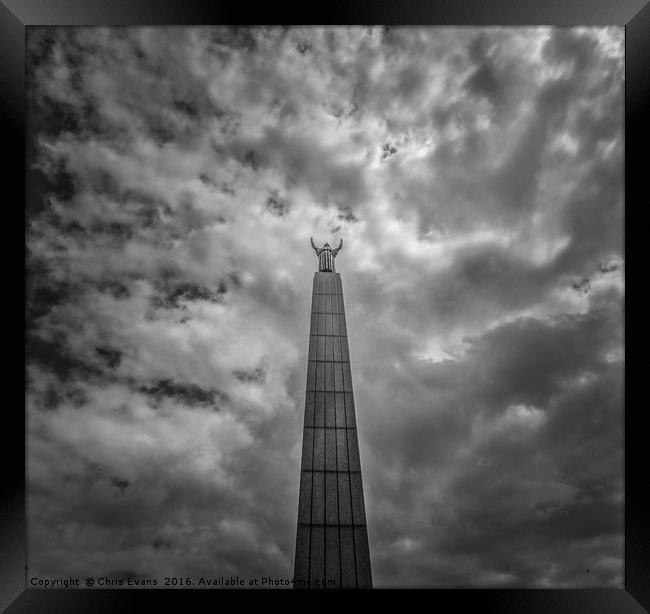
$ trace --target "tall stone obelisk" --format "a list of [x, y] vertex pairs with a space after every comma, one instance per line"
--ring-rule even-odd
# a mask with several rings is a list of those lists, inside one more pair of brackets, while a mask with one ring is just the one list
[[294, 588], [372, 588], [372, 581], [354, 402], [342, 287], [340, 275], [335, 272], [334, 261], [342, 243], [335, 250], [327, 244], [318, 249], [311, 241], [319, 260], [319, 271], [314, 273], [306, 393], [294, 575]]

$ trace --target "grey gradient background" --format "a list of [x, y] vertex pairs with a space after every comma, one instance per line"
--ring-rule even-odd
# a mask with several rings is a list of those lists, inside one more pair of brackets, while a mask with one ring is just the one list
[[622, 308], [623, 304], [622, 29], [273, 29], [253, 32], [205, 29], [102, 29], [29, 30], [31, 147], [36, 178], [28, 224], [30, 337], [28, 379], [28, 514], [30, 574], [290, 576], [294, 540], [311, 275], [316, 265], [307, 240], [343, 236], [346, 244], [337, 262], [346, 296], [374, 579], [377, 586], [615, 586], [623, 585]]

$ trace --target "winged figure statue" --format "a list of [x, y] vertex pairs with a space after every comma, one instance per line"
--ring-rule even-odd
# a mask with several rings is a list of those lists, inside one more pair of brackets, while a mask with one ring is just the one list
[[337, 248], [332, 248], [327, 242], [320, 248], [316, 247], [312, 238], [310, 237], [311, 244], [319, 259], [319, 272], [335, 272], [335, 258], [343, 245], [343, 241], [341, 237], [340, 243]]

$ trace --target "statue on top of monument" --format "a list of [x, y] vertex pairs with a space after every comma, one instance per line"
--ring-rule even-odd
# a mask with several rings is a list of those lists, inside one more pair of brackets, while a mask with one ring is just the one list
[[330, 247], [329, 243], [325, 243], [322, 248], [317, 248], [313, 241], [313, 238], [310, 237], [311, 244], [319, 259], [319, 272], [335, 272], [335, 263], [334, 265], [335, 258], [343, 244], [342, 238], [340, 239], [340, 243], [338, 247], [334, 249]]

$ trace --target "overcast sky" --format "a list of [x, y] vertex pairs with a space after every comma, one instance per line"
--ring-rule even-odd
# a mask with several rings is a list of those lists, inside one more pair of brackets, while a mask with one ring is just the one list
[[30, 339], [28, 349], [28, 556], [32, 575], [267, 576], [290, 578], [293, 571], [312, 277], [318, 262], [308, 242], [345, 241], [336, 263], [344, 287], [374, 586], [623, 586], [623, 29], [476, 28], [367, 29], [28, 28], [32, 176], [28, 218]]

